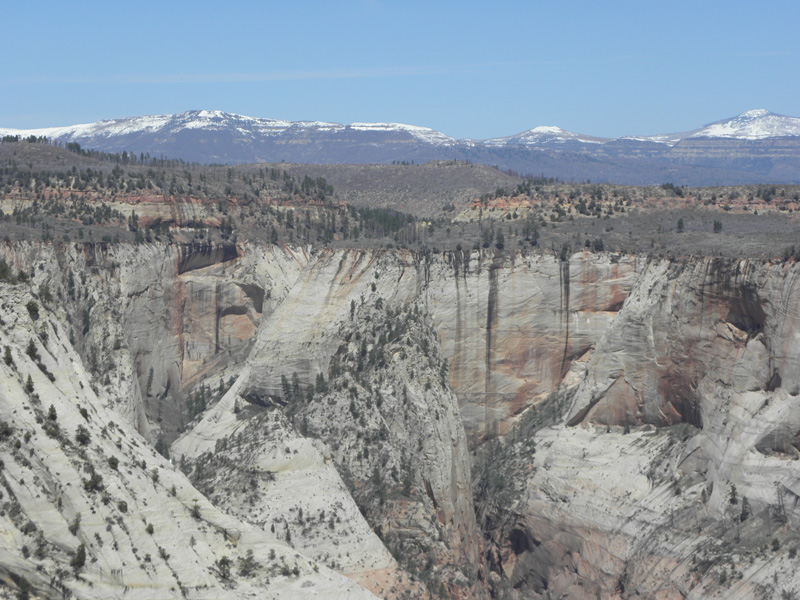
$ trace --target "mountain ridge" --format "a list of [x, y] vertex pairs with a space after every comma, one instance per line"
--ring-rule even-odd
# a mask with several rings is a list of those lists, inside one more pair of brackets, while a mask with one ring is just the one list
[[112, 153], [126, 151], [181, 159], [190, 162], [227, 164], [277, 162], [317, 164], [420, 163], [435, 160], [466, 160], [524, 173], [542, 173], [568, 180], [612, 181], [616, 183], [638, 185], [658, 183], [668, 180], [685, 186], [752, 183], [800, 183], [800, 118], [779, 115], [763, 109], [757, 109], [679, 133], [604, 138], [572, 132], [555, 126], [538, 126], [514, 135], [483, 140], [457, 139], [427, 127], [397, 123], [331, 123], [320, 121], [289, 121], [247, 116], [213, 110], [194, 110], [172, 115], [139, 116], [70, 126], [20, 130], [0, 127], [0, 136], [45, 137], [61, 144], [78, 143], [81, 147]]
[[600, 143], [623, 139], [660, 141], [667, 144], [689, 137], [735, 137], [739, 139], [762, 139], [770, 137], [800, 136], [800, 118], [777, 114], [765, 109], [751, 109], [732, 117], [712, 122], [684, 132], [646, 135], [625, 135], [614, 137], [597, 136], [570, 131], [554, 125], [539, 125], [516, 134], [484, 139], [456, 138], [428, 127], [395, 122], [355, 122], [347, 124], [312, 120], [295, 121], [243, 115], [219, 110], [193, 109], [181, 113], [133, 116], [72, 125], [21, 129], [0, 127], [0, 134], [26, 137], [32, 135], [56, 138], [78, 138], [90, 135], [116, 135], [166, 129], [176, 129], [177, 125], [189, 129], [221, 129], [226, 121], [252, 124], [264, 135], [278, 135], [290, 129], [361, 130], [407, 131], [423, 140], [441, 144], [465, 143], [498, 145], [509, 142], [522, 143], [526, 140], [535, 145], [542, 139], [575, 139], [591, 143]]

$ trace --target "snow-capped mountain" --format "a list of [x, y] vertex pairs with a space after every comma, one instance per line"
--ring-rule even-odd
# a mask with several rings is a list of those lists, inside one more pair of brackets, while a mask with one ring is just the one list
[[679, 133], [623, 137], [611, 139], [579, 134], [554, 126], [541, 126], [513, 135], [483, 140], [457, 139], [429, 128], [395, 123], [360, 123], [344, 124], [315, 121], [289, 121], [246, 116], [211, 110], [194, 110], [178, 114], [132, 117], [79, 125], [24, 130], [0, 129], [0, 135], [43, 136], [65, 143], [76, 142], [83, 147], [109, 152], [129, 151], [205, 163], [286, 162], [309, 163], [360, 163], [423, 162], [446, 159], [470, 160], [524, 173], [545, 173], [565, 179], [605, 180], [636, 184], [669, 181], [691, 185], [775, 181], [800, 182], [800, 118], [777, 115], [765, 110], [750, 110], [737, 116]]
[[715, 122], [705, 126], [693, 133], [690, 137], [699, 138], [729, 138], [751, 140], [791, 136], [800, 136], [800, 118], [781, 115], [776, 114], [764, 109], [756, 109], [747, 111], [735, 117]]
[[197, 130], [208, 132], [229, 132], [252, 140], [313, 133], [375, 132], [391, 135], [406, 135], [423, 143], [442, 145], [453, 145], [456, 140], [439, 132], [424, 127], [394, 123], [356, 123], [349, 125], [316, 121], [290, 121], [253, 117], [219, 111], [193, 110], [173, 115], [141, 116], [101, 121], [64, 127], [55, 127], [24, 130], [0, 129], [0, 135], [42, 136], [65, 141], [89, 141], [96, 143], [102, 140], [120, 139], [130, 136], [157, 135], [176, 135], [186, 131]]
[[615, 140], [572, 132], [556, 126], [540, 126], [514, 135], [482, 140], [459, 140], [429, 128], [397, 123], [362, 123], [344, 124], [316, 121], [290, 121], [246, 116], [214, 110], [194, 110], [172, 115], [156, 115], [104, 120], [93, 123], [23, 130], [0, 128], [0, 135], [43, 136], [62, 141], [73, 141], [99, 149], [115, 150], [104, 146], [122, 147], [121, 142], [149, 136], [173, 136], [190, 131], [225, 132], [251, 140], [324, 134], [355, 135], [362, 134], [375, 134], [395, 140], [402, 139], [437, 146], [451, 147], [462, 146], [505, 147], [509, 146], [556, 147], [575, 143], [599, 146], [616, 140], [660, 142], [671, 146], [686, 138], [726, 138], [752, 140], [776, 137], [800, 136], [800, 118], [779, 115], [763, 109], [756, 109], [685, 132], [644, 136], [624, 136]]
[[516, 145], [539, 146], [562, 145], [574, 142], [592, 144], [600, 144], [609, 140], [605, 138], [594, 137], [568, 131], [556, 126], [539, 126], [515, 135], [498, 138], [487, 139], [482, 143], [488, 146], [505, 146]]
[[393, 123], [355, 123], [347, 125], [317, 121], [291, 121], [245, 116], [221, 111], [193, 110], [178, 114], [133, 117], [72, 126], [22, 130], [0, 129], [0, 135], [43, 136], [63, 142], [77, 142], [83, 147], [109, 152], [133, 151], [137, 153], [149, 152], [152, 157], [162, 155], [194, 162], [220, 163], [277, 162], [284, 160], [292, 162], [389, 162], [404, 149], [423, 147], [448, 148], [458, 142], [449, 136], [425, 127]]

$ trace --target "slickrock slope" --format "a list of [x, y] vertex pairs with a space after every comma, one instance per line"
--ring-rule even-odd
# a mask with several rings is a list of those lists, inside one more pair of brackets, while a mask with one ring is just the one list
[[[0, 579], [20, 597], [155, 598], [373, 597], [367, 592], [325, 567], [308, 560], [276, 538], [216, 509], [170, 462], [159, 455], [122, 415], [114, 410], [115, 399], [108, 397], [71, 345], [66, 312], [60, 305], [49, 309], [34, 301], [30, 286], [0, 283], [0, 301], [3, 307], [0, 341], [4, 348], [0, 394], [0, 481], [2, 488], [0, 519]], [[51, 273], [36, 267], [32, 281], [34, 287], [50, 280]]]
[[393, 597], [404, 589], [420, 593], [420, 586], [410, 581], [364, 519], [351, 495], [332, 463], [329, 450], [320, 442], [299, 435], [280, 412], [250, 403], [239, 394], [242, 383], [237, 383], [197, 426], [172, 446], [173, 453], [193, 480], [218, 506], [281, 539], [304, 554], [345, 574], [384, 597]]

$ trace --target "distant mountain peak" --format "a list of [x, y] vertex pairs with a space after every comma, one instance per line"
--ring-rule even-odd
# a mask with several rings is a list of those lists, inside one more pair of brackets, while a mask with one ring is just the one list
[[575, 135], [557, 126], [538, 126], [528, 131], [533, 132], [540, 133], [563, 134], [568, 134]]
[[769, 115], [775, 114], [766, 109], [754, 109], [743, 112], [735, 118], [754, 118], [761, 117]]
[[753, 109], [744, 112], [734, 117], [712, 123], [701, 128], [689, 137], [694, 138], [727, 138], [753, 140], [777, 137], [794, 136], [800, 136], [800, 118], [780, 115], [765, 109]]
[[222, 111], [216, 110], [204, 110], [197, 110], [187, 111], [186, 115], [187, 114], [195, 114], [200, 117], [217, 118], [222, 118], [230, 114]]
[[529, 146], [546, 145], [562, 145], [568, 143], [601, 143], [608, 140], [605, 138], [599, 138], [576, 133], [561, 128], [557, 126], [538, 126], [529, 130], [510, 136], [485, 140], [485, 145], [492, 146], [523, 145]]
[[270, 138], [302, 132], [343, 132], [347, 130], [395, 135], [408, 136], [420, 142], [442, 146], [448, 146], [456, 143], [455, 139], [442, 133], [426, 127], [396, 123], [355, 123], [347, 125], [320, 121], [290, 121], [248, 116], [218, 110], [196, 109], [175, 114], [140, 116], [103, 120], [92, 123], [61, 127], [55, 127], [24, 130], [0, 129], [0, 134], [20, 135], [24, 137], [31, 135], [48, 137], [68, 141], [78, 140], [92, 147], [98, 140], [124, 136], [135, 136], [157, 133], [168, 133], [172, 135], [189, 130], [215, 132], [228, 130], [237, 137], [245, 139]]

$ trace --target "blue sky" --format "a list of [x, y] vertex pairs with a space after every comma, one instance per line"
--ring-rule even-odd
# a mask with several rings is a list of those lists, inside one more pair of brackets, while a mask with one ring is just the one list
[[686, 130], [757, 107], [800, 117], [800, 44], [797, 37], [800, 2], [672, 1], [457, 2], [360, 0], [331, 2], [297, 0], [293, 2], [7, 2], [2, 11], [5, 25], [0, 36], [0, 127], [28, 128], [71, 124], [133, 115], [174, 113], [197, 108], [215, 109], [255, 116], [294, 120], [401, 122], [430, 127], [455, 137], [485, 138], [509, 135], [540, 125], [554, 125], [590, 135], [609, 136], [650, 134]]

